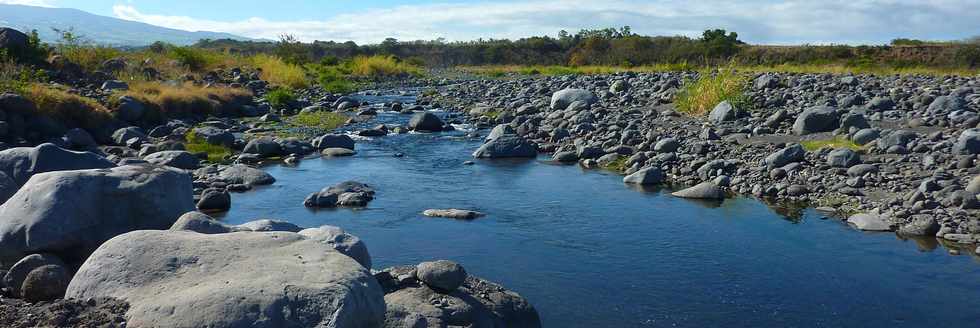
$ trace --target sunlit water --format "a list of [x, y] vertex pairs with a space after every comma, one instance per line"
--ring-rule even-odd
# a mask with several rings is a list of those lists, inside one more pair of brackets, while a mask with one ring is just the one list
[[[464, 265], [468, 272], [500, 283], [526, 297], [538, 310], [546, 327], [758, 327], [763, 326], [794, 327], [977, 327], [980, 316], [980, 266], [972, 255], [952, 256], [934, 241], [899, 240], [893, 233], [860, 233], [835, 220], [825, 220], [815, 211], [804, 211], [801, 216], [786, 217], [755, 200], [738, 198], [719, 203], [706, 203], [675, 198], [664, 191], [635, 189], [623, 184], [619, 176], [536, 160], [476, 160], [476, 165], [463, 165], [482, 140], [464, 137], [464, 132], [394, 135], [357, 142], [357, 157], [303, 160], [298, 167], [270, 166], [265, 169], [278, 179], [276, 184], [233, 196], [233, 208], [223, 219], [235, 224], [259, 218], [280, 218], [302, 226], [337, 225], [360, 237], [367, 242], [376, 268], [435, 259], [452, 259]], [[377, 189], [377, 198], [366, 209], [308, 210], [301, 205], [305, 195], [347, 179], [370, 184]], [[431, 208], [465, 208], [489, 213], [473, 222], [423, 217], [421, 211]], [[384, 113], [367, 125], [407, 122], [407, 115]]]

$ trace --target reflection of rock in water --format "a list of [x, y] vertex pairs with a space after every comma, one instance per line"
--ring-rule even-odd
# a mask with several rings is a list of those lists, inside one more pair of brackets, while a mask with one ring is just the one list
[[781, 216], [786, 220], [795, 224], [802, 222], [804, 213], [807, 208], [806, 204], [799, 202], [791, 202], [781, 201], [777, 202], [769, 199], [760, 199], [765, 205], [775, 213]]
[[905, 236], [900, 234], [896, 234], [897, 238], [904, 241], [911, 241], [915, 242], [919, 250], [923, 252], [931, 252], [935, 250], [940, 246], [940, 242], [937, 238], [928, 236]]

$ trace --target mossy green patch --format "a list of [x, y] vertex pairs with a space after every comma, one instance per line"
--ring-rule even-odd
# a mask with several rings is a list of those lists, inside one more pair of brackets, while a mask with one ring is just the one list
[[863, 151], [863, 147], [844, 137], [840, 136], [835, 137], [830, 139], [814, 140], [803, 141], [799, 143], [808, 151], [815, 151], [824, 148], [835, 148], [833, 149], [845, 148], [857, 151]]
[[222, 145], [216, 145], [208, 143], [203, 137], [198, 136], [192, 131], [185, 134], [185, 147], [188, 152], [195, 153], [207, 153], [207, 161], [214, 163], [221, 163], [226, 161], [233, 153], [231, 149]]

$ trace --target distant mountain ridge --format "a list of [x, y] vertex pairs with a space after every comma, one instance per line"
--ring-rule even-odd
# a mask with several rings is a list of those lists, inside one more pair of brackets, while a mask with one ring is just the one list
[[37, 30], [41, 39], [46, 42], [56, 42], [61, 38], [52, 28], [63, 29], [73, 28], [75, 32], [81, 35], [87, 40], [100, 44], [115, 46], [144, 46], [159, 41], [180, 45], [187, 45], [192, 44], [202, 39], [219, 39], [252, 40], [252, 39], [227, 33], [199, 31], [193, 32], [156, 26], [144, 23], [97, 15], [71, 8], [53, 8], [19, 5], [0, 4], [0, 26], [13, 28], [24, 31]]

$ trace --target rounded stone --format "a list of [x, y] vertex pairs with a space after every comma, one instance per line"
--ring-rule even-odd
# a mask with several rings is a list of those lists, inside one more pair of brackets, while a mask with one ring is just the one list
[[465, 269], [460, 265], [454, 262], [446, 260], [437, 260], [439, 261], [423, 262], [416, 266], [418, 278], [429, 287], [436, 291], [448, 293], [453, 291], [463, 284], [467, 276]]

